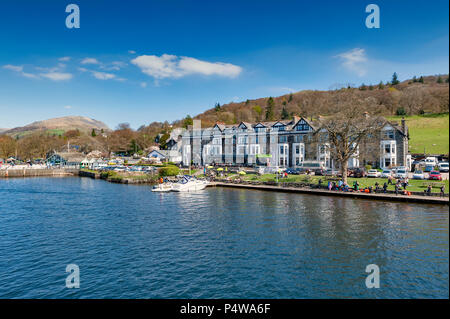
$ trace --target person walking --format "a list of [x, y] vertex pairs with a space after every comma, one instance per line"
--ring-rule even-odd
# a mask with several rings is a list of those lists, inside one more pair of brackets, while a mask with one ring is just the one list
[[399, 185], [397, 182], [395, 185], [395, 194], [398, 195], [399, 189]]
[[383, 192], [386, 193], [387, 193], [388, 184], [385, 182], [383, 186]]
[[440, 197], [444, 197], [445, 195], [445, 185], [442, 185], [440, 188]]

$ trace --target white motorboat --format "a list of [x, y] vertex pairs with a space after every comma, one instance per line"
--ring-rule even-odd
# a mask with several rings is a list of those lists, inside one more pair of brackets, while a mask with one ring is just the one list
[[173, 188], [173, 184], [171, 183], [163, 183], [153, 186], [152, 191], [153, 192], [168, 192], [172, 190]]
[[199, 180], [189, 176], [184, 176], [184, 177], [174, 184], [173, 185], [172, 191], [179, 192], [188, 192], [202, 190], [206, 188], [208, 184], [208, 181], [203, 180]]

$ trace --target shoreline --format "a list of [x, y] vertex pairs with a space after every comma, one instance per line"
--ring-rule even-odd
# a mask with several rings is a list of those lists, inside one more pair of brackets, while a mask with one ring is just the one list
[[[417, 203], [435, 204], [444, 205], [449, 205], [449, 200], [448, 193], [446, 197], [419, 195], [397, 195], [390, 193], [372, 193], [354, 192], [332, 191], [321, 189], [295, 186], [297, 187], [279, 185], [268, 185], [260, 184], [256, 185], [248, 183], [242, 184], [215, 181], [210, 183], [208, 187], [223, 187], [258, 190], [310, 194], [320, 196], [336, 196], [359, 199], [365, 199]], [[94, 179], [101, 179], [108, 182], [124, 184], [146, 184], [151, 185], [155, 184], [153, 179], [144, 179], [122, 178], [118, 179], [113, 177], [103, 176], [98, 172], [92, 172], [76, 169], [19, 169], [15, 170], [6, 170], [0, 171], [0, 179], [5, 178], [50, 177], [66, 177], [70, 176], [79, 177], [86, 177]]]

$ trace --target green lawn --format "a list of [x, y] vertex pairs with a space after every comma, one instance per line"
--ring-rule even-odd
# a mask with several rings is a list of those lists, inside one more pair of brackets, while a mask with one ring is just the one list
[[[409, 129], [410, 139], [409, 144], [411, 153], [441, 154], [449, 154], [449, 113], [444, 114], [437, 114], [423, 115], [407, 116], [405, 117], [406, 123]], [[393, 116], [386, 119], [396, 121], [400, 123], [402, 116]]]
[[[406, 190], [417, 192], [422, 192], [427, 189], [428, 183], [439, 184], [445, 185], [445, 192], [448, 193], [449, 189], [449, 181], [447, 180], [441, 182], [437, 181], [419, 180], [415, 180], [409, 179], [409, 185]], [[306, 182], [314, 184], [318, 184], [318, 180], [322, 178], [322, 185], [326, 185], [328, 181], [326, 176], [319, 176], [297, 175], [289, 175], [288, 178], [279, 178], [278, 181], [281, 182]], [[360, 189], [371, 186], [375, 187], [375, 183], [378, 182], [381, 188], [386, 181], [387, 183], [387, 179], [383, 178], [348, 178], [348, 184], [352, 187], [355, 180], [358, 181]], [[276, 174], [265, 174], [260, 176], [255, 174], [247, 175], [241, 176], [242, 179], [248, 181], [262, 181], [260, 182], [275, 181], [276, 179]], [[433, 186], [432, 192], [440, 192], [439, 188]], [[387, 190], [395, 190], [394, 185], [389, 185]]]

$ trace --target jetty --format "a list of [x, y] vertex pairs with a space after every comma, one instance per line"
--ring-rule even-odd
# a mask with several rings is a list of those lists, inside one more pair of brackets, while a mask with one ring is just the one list
[[337, 196], [350, 198], [367, 199], [372, 200], [395, 201], [406, 202], [410, 203], [415, 202], [415, 203], [436, 204], [449, 205], [449, 197], [430, 196], [422, 195], [406, 195], [400, 194], [398, 195], [390, 193], [375, 193], [355, 192], [331, 191], [324, 189], [296, 187], [283, 186], [267, 185], [255, 185], [242, 183], [212, 182], [208, 185], [211, 187], [226, 187], [244, 189], [249, 189], [265, 191], [273, 191], [295, 193], [299, 193], [326, 196]]

